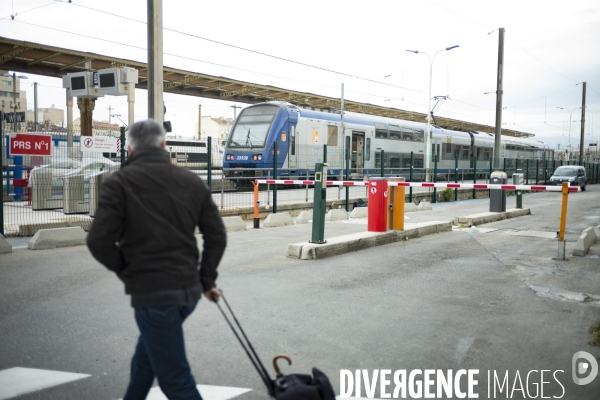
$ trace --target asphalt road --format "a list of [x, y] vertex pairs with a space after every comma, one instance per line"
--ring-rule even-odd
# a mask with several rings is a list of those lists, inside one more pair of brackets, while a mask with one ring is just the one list
[[[512, 398], [526, 398], [518, 388], [517, 374], [533, 396], [536, 383], [544, 382], [544, 396], [571, 399], [597, 399], [600, 392], [600, 376], [586, 386], [575, 385], [571, 376], [573, 354], [584, 350], [599, 359], [600, 348], [591, 346], [589, 328], [600, 321], [600, 268], [599, 250], [595, 246], [588, 257], [556, 261], [557, 242], [547, 234], [557, 230], [560, 195], [553, 193], [525, 195], [524, 205], [532, 208], [531, 216], [396, 243], [322, 260], [307, 261], [285, 258], [287, 244], [310, 238], [310, 224], [231, 233], [218, 282], [265, 363], [281, 351], [291, 356], [294, 364], [284, 372], [307, 372], [315, 365], [328, 374], [338, 395], [340, 390], [340, 370], [392, 370], [439, 369], [443, 370], [478, 369], [476, 392], [480, 398], [488, 398], [488, 371], [503, 378], [507, 370], [510, 389], [517, 386]], [[121, 399], [128, 381], [129, 363], [138, 332], [121, 283], [93, 259], [85, 247], [38, 251], [20, 249], [0, 257], [0, 369], [19, 367], [89, 374], [87, 378], [24, 395], [18, 399]], [[265, 399], [267, 394], [254, 370], [214, 305], [203, 300], [185, 325], [187, 351], [197, 383], [253, 389], [238, 399]], [[588, 191], [569, 195], [568, 253], [583, 228], [600, 224], [600, 187], [588, 186]], [[433, 211], [407, 214], [411, 222], [442, 219], [487, 210], [486, 200], [439, 204]], [[326, 237], [366, 230], [365, 221], [327, 223]], [[569, 300], [559, 296], [542, 297], [533, 289], [543, 287], [588, 295], [585, 301]], [[508, 386], [496, 398], [507, 398]], [[378, 384], [374, 397], [382, 395]], [[540, 370], [552, 371], [541, 378]]]

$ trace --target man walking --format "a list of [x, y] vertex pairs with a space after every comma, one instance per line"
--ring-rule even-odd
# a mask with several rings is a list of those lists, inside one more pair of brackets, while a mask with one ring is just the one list
[[[129, 157], [123, 168], [106, 179], [101, 190], [95, 218], [87, 239], [87, 244], [93, 256], [109, 269], [115, 272], [125, 285], [125, 293], [131, 295], [131, 303], [140, 334], [131, 365], [131, 376], [124, 400], [145, 399], [156, 376], [163, 393], [170, 399], [188, 399], [201, 400], [185, 354], [182, 324], [193, 311], [203, 292], [210, 301], [221, 296], [215, 285], [217, 269], [226, 245], [226, 232], [218, 210], [206, 185], [193, 173], [171, 164], [169, 154], [165, 150], [165, 131], [154, 119], [135, 123], [130, 129], [128, 141]], [[200, 264], [198, 247], [194, 233], [197, 226], [202, 234], [204, 243]]]

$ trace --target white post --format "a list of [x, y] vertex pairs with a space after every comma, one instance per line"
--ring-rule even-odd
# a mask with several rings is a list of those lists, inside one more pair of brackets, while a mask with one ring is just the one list
[[136, 84], [132, 83], [127, 84], [129, 85], [127, 89], [128, 115], [128, 130], [134, 123], [134, 114], [135, 92], [135, 85]]

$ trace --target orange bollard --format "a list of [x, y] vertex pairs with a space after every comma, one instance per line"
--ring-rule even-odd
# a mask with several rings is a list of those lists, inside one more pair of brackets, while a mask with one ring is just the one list
[[564, 236], [566, 225], [567, 206], [568, 198], [568, 183], [563, 181], [562, 186], [562, 204], [560, 224], [559, 241], [564, 242]]
[[254, 187], [254, 227], [255, 229], [259, 229], [260, 220], [259, 213], [259, 186], [258, 182], [252, 181], [252, 183]]

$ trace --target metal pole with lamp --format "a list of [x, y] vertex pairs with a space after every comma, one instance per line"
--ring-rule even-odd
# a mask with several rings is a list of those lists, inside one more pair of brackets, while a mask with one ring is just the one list
[[425, 157], [426, 181], [430, 182], [430, 174], [429, 170], [430, 166], [431, 150], [431, 108], [432, 86], [432, 68], [435, 57], [439, 52], [444, 51], [449, 51], [455, 48], [459, 47], [459, 45], [454, 45], [438, 51], [434, 54], [433, 58], [429, 56], [426, 52], [422, 52], [418, 50], [405, 50], [411, 52], [417, 54], [421, 53], [427, 55], [429, 59], [430, 63], [429, 86], [428, 106], [427, 121], [427, 129]]
[[19, 76], [16, 76], [16, 73], [13, 72], [13, 132], [17, 132], [17, 120], [16, 116], [17, 102], [16, 98], [17, 100], [16, 94], [17, 96], [16, 87], [16, 78], [23, 79], [28, 79], [28, 77], [23, 75]]
[[569, 128], [568, 149], [568, 160], [570, 164], [572, 150], [571, 147], [571, 130], [572, 114], [575, 110], [580, 109], [582, 108], [580, 107], [574, 108], [573, 110], [569, 110], [565, 108], [561, 107], [557, 107], [555, 108], [561, 109], [565, 111], [568, 111], [570, 116], [569, 119]]

